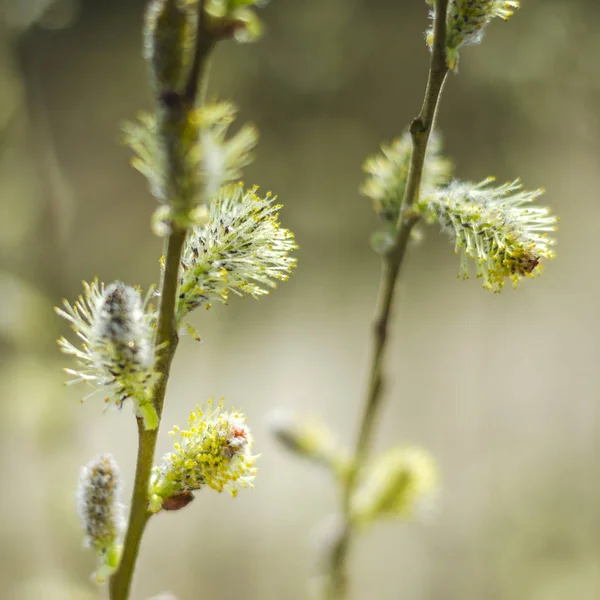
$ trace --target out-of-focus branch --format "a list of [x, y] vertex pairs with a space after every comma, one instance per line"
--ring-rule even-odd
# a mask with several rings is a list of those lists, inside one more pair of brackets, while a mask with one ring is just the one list
[[406, 187], [395, 242], [383, 259], [382, 274], [379, 296], [373, 328], [373, 350], [368, 388], [354, 453], [354, 460], [343, 489], [343, 526], [333, 546], [326, 595], [331, 600], [343, 600], [348, 595], [347, 560], [353, 533], [351, 510], [352, 497], [356, 488], [357, 476], [367, 457], [382, 400], [383, 367], [387, 346], [389, 325], [398, 275], [404, 260], [411, 231], [419, 218], [410, 210], [418, 199], [428, 142], [433, 126], [440, 96], [448, 71], [446, 56], [446, 20], [448, 0], [436, 0], [434, 31], [434, 40], [424, 101], [420, 113], [411, 123], [410, 130], [413, 146]]

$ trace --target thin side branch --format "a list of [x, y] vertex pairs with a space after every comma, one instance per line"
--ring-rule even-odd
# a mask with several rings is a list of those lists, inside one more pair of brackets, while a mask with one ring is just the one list
[[396, 240], [393, 246], [384, 258], [379, 296], [373, 328], [373, 350], [368, 388], [354, 453], [354, 461], [343, 490], [343, 506], [344, 526], [331, 553], [330, 574], [330, 584], [326, 593], [330, 599], [341, 600], [347, 596], [347, 559], [353, 533], [353, 526], [351, 518], [351, 502], [356, 486], [358, 473], [366, 461], [381, 404], [383, 383], [383, 369], [388, 340], [389, 326], [397, 280], [405, 255], [411, 231], [418, 219], [410, 210], [418, 199], [428, 142], [433, 126], [442, 89], [448, 70], [446, 59], [446, 20], [448, 0], [436, 0], [436, 16], [434, 26], [434, 41], [426, 90], [421, 112], [410, 125], [413, 148]]
[[205, 23], [204, 0], [198, 0], [197, 5], [196, 40], [192, 65], [189, 78], [184, 91], [184, 97], [188, 105], [194, 106], [199, 96], [201, 103], [203, 100], [204, 90], [200, 89], [202, 82], [206, 82], [206, 72], [208, 65], [207, 57], [209, 56], [216, 41], [214, 37], [205, 29]]

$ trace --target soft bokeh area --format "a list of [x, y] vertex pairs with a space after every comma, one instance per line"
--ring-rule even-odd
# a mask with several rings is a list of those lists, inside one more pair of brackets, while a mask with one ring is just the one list
[[[406, 440], [430, 449], [439, 460], [444, 484], [436, 515], [424, 524], [386, 523], [365, 532], [351, 555], [354, 600], [593, 600], [600, 597], [600, 281], [596, 261], [600, 228], [600, 8], [595, 0], [525, 0], [523, 9], [508, 23], [494, 22], [481, 46], [463, 50], [459, 73], [448, 78], [438, 122], [459, 177], [470, 179], [521, 177], [528, 188], [545, 187], [544, 201], [561, 217], [556, 258], [540, 277], [497, 295], [482, 290], [478, 280], [457, 280], [458, 261], [448, 240], [433, 226], [406, 262], [394, 321], [384, 410], [379, 424], [378, 449]], [[247, 412], [261, 455], [255, 489], [234, 499], [207, 489], [185, 511], [157, 516], [144, 540], [132, 598], [138, 600], [169, 590], [181, 600], [296, 600], [305, 599], [319, 554], [319, 529], [339, 504], [327, 473], [286, 453], [271, 439], [265, 415], [277, 406], [324, 420], [345, 444], [353, 443], [366, 386], [371, 323], [379, 276], [379, 260], [368, 244], [377, 222], [368, 200], [358, 195], [363, 160], [401, 132], [420, 107], [430, 57], [424, 42], [428, 8], [423, 0], [276, 0], [263, 10], [267, 35], [256, 45], [221, 44], [214, 59], [209, 96], [232, 99], [241, 109], [240, 122], [254, 121], [262, 133], [256, 161], [246, 172], [245, 181], [276, 192], [284, 206], [281, 221], [295, 233], [300, 246], [297, 272], [268, 298], [238, 300], [192, 316], [204, 344], [183, 337], [170, 381], [159, 453], [169, 449], [168, 427], [185, 421], [191, 408], [214, 395]], [[67, 328], [51, 311], [62, 297], [76, 299], [83, 279], [121, 280], [146, 286], [158, 279], [161, 244], [148, 227], [155, 204], [142, 177], [128, 165], [131, 152], [119, 143], [120, 123], [152, 105], [141, 50], [142, 0], [1, 0], [0, 5], [0, 513], [0, 598], [12, 600], [89, 600], [103, 595], [89, 582], [95, 557], [84, 549], [74, 501], [80, 466], [99, 452], [113, 452], [124, 474], [129, 495], [135, 459], [136, 429], [131, 410], [104, 411], [101, 395], [82, 405], [83, 387], [63, 388], [65, 359], [54, 342]]]

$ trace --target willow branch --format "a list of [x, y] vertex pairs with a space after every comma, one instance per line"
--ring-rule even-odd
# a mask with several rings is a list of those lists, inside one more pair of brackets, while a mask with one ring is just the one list
[[[138, 450], [134, 486], [132, 494], [129, 521], [119, 568], [111, 578], [109, 584], [110, 600], [128, 600], [142, 537], [151, 515], [148, 509], [148, 493], [159, 429], [146, 430], [142, 420], [138, 417]], [[186, 230], [174, 229], [166, 240], [165, 267], [160, 295], [161, 299], [160, 303], [155, 345], [158, 358], [156, 368], [160, 378], [154, 389], [153, 403], [157, 413], [160, 424], [171, 366], [178, 343], [178, 336], [175, 318], [180, 263], [183, 246], [186, 236]], [[203, 0], [198, 2], [197, 32], [193, 63], [183, 96], [170, 97], [163, 107], [171, 113], [169, 117], [174, 120], [186, 118], [186, 111], [192, 109], [197, 101], [199, 88], [202, 84], [209, 55], [214, 45], [214, 40], [203, 34]], [[169, 178], [174, 185], [178, 169], [177, 157], [173, 155], [168, 157]]]
[[428, 142], [434, 123], [440, 96], [448, 70], [446, 59], [446, 20], [448, 0], [436, 0], [436, 15], [434, 25], [434, 40], [425, 95], [420, 114], [411, 122], [410, 129], [413, 147], [396, 239], [392, 247], [383, 259], [381, 283], [373, 327], [373, 346], [369, 382], [354, 452], [354, 461], [343, 490], [343, 507], [344, 525], [331, 554], [329, 598], [342, 599], [347, 596], [347, 557], [353, 533], [351, 514], [351, 502], [356, 486], [358, 473], [366, 461], [381, 404], [383, 383], [383, 369], [388, 343], [389, 325], [399, 273], [404, 260], [411, 231], [419, 218], [410, 210], [418, 199]]

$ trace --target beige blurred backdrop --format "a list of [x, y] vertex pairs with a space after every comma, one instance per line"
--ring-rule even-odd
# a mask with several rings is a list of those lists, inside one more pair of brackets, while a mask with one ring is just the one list
[[[557, 256], [540, 278], [497, 296], [481, 289], [478, 280], [458, 281], [458, 261], [448, 241], [433, 227], [408, 259], [394, 321], [385, 407], [379, 425], [378, 448], [407, 440], [431, 449], [439, 459], [444, 485], [436, 518], [425, 524], [386, 523], [369, 530], [352, 551], [354, 600], [592, 600], [600, 598], [600, 285], [597, 262], [600, 234], [600, 9], [594, 0], [527, 0], [511, 23], [493, 23], [482, 45], [462, 52], [459, 74], [448, 79], [438, 120], [458, 176], [469, 179], [522, 177], [526, 187], [546, 187], [545, 201], [561, 218]], [[186, 511], [157, 517], [145, 536], [132, 598], [138, 600], [169, 590], [181, 600], [302, 600], [318, 559], [318, 526], [337, 507], [336, 492], [325, 473], [284, 453], [270, 438], [265, 417], [276, 406], [325, 420], [345, 445], [352, 442], [364, 393], [379, 264], [367, 241], [377, 224], [368, 201], [358, 194], [363, 159], [400, 132], [420, 108], [429, 58], [422, 36], [427, 24], [427, 7], [422, 0], [276, 0], [263, 11], [267, 32], [260, 44], [219, 46], [213, 66], [210, 96], [233, 99], [241, 108], [241, 120], [256, 122], [262, 134], [256, 161], [246, 172], [246, 182], [276, 192], [283, 203], [282, 222], [295, 232], [300, 247], [296, 274], [267, 298], [238, 300], [192, 317], [205, 343], [183, 338], [170, 382], [159, 452], [167, 451], [169, 425], [184, 422], [190, 409], [214, 395], [246, 410], [261, 456], [255, 489], [234, 499], [206, 490]], [[0, 598], [12, 600], [86, 600], [102, 596], [89, 581], [95, 558], [82, 549], [74, 492], [80, 466], [101, 451], [114, 452], [130, 490], [137, 441], [131, 410], [104, 412], [100, 396], [81, 404], [85, 388], [64, 388], [56, 337], [68, 331], [51, 310], [64, 297], [75, 299], [82, 279], [120, 280], [146, 286], [157, 279], [160, 242], [148, 229], [154, 205], [143, 178], [129, 166], [130, 151], [118, 143], [120, 122], [152, 104], [140, 51], [143, 1], [1, 0], [0, 41]]]

